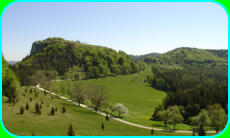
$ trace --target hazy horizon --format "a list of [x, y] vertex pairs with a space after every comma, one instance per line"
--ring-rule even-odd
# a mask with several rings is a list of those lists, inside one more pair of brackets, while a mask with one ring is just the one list
[[79, 40], [84, 43], [105, 46], [117, 50], [121, 50], [130, 55], [142, 55], [152, 53], [164, 53], [180, 47], [187, 47], [205, 49], [228, 49], [228, 18], [223, 8], [215, 3], [200, 2], [186, 3], [176, 2], [178, 3], [162, 3], [158, 2], [146, 3], [69, 3], [47, 3], [37, 2], [29, 3], [21, 2], [10, 5], [3, 14], [2, 34], [3, 40], [2, 46], [4, 58], [9, 61], [19, 61], [30, 53], [33, 41], [43, 40], [49, 37], [61, 37], [67, 40]]

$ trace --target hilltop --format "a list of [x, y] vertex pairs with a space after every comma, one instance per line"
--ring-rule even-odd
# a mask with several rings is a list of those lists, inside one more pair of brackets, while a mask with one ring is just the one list
[[182, 48], [178, 48], [168, 52], [160, 55], [156, 57], [152, 56], [150, 59], [149, 57], [144, 59], [144, 61], [148, 60], [149, 63], [169, 65], [190, 66], [199, 66], [215, 68], [227, 69], [228, 65], [228, 61], [227, 63], [228, 57], [228, 50], [211, 50], [183, 47]]
[[36, 76], [41, 76], [42, 73], [50, 79], [54, 79], [56, 76], [60, 76], [64, 77], [66, 76], [70, 76], [75, 79], [83, 79], [98, 78], [106, 76], [116, 75], [123, 74], [130, 74], [135, 73], [142, 70], [142, 66], [138, 64], [128, 56], [125, 52], [121, 51], [116, 51], [112, 49], [106, 47], [87, 44], [82, 43], [78, 41], [77, 42], [65, 40], [61, 38], [48, 38], [41, 41], [37, 41], [32, 44], [31, 54], [13, 67], [17, 75], [23, 84], [30, 82], [28, 78], [24, 78], [35, 74], [40, 70], [40, 74]]

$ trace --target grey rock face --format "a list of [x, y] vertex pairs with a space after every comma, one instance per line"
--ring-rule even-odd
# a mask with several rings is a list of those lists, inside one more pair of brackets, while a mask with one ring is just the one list
[[32, 47], [30, 53], [31, 54], [33, 54], [43, 49], [44, 47], [44, 45], [39, 44], [38, 40], [36, 43], [35, 41], [32, 45]]

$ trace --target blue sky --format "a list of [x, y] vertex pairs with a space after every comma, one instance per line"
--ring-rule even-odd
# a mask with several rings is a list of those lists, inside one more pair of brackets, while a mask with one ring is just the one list
[[154, 52], [163, 53], [179, 47], [193, 47], [205, 49], [228, 49], [228, 24], [227, 15], [222, 7], [214, 3], [202, 3], [197, 3], [16, 3], [8, 7], [4, 12], [2, 21], [3, 53], [7, 60], [20, 60], [24, 57], [29, 54], [33, 41], [42, 40], [48, 37], [61, 37], [68, 40], [79, 40], [86, 43], [105, 46], [118, 50], [122, 50], [129, 54], [139, 55]]

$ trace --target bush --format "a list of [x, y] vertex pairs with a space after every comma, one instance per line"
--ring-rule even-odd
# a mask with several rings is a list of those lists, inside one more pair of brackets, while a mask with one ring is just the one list
[[41, 110], [39, 104], [37, 102], [35, 105], [35, 113], [37, 114], [41, 114]]
[[119, 103], [115, 104], [115, 105], [112, 109], [113, 111], [117, 111], [120, 118], [121, 113], [122, 114], [127, 114], [128, 112], [128, 108], [127, 108], [123, 105], [124, 104]]
[[37, 99], [38, 97], [38, 93], [36, 91], [35, 96]]
[[46, 90], [44, 90], [44, 94], [46, 97], [47, 93]]
[[65, 113], [66, 111], [66, 109], [63, 105], [62, 109], [62, 113]]
[[75, 136], [74, 128], [73, 128], [72, 124], [70, 124], [68, 132], [68, 136]]
[[150, 132], [152, 136], [154, 133], [154, 129], [150, 129], [152, 130]]
[[31, 95], [33, 93], [33, 89], [31, 87], [30, 91]]
[[22, 105], [20, 109], [20, 114], [24, 114], [24, 107]]
[[53, 106], [50, 113], [51, 115], [55, 115], [55, 110]]
[[102, 130], [104, 130], [104, 126], [103, 121], [101, 125]]
[[108, 122], [109, 120], [109, 118], [108, 113], [105, 118]]
[[26, 110], [29, 110], [29, 105], [27, 101], [26, 106]]

